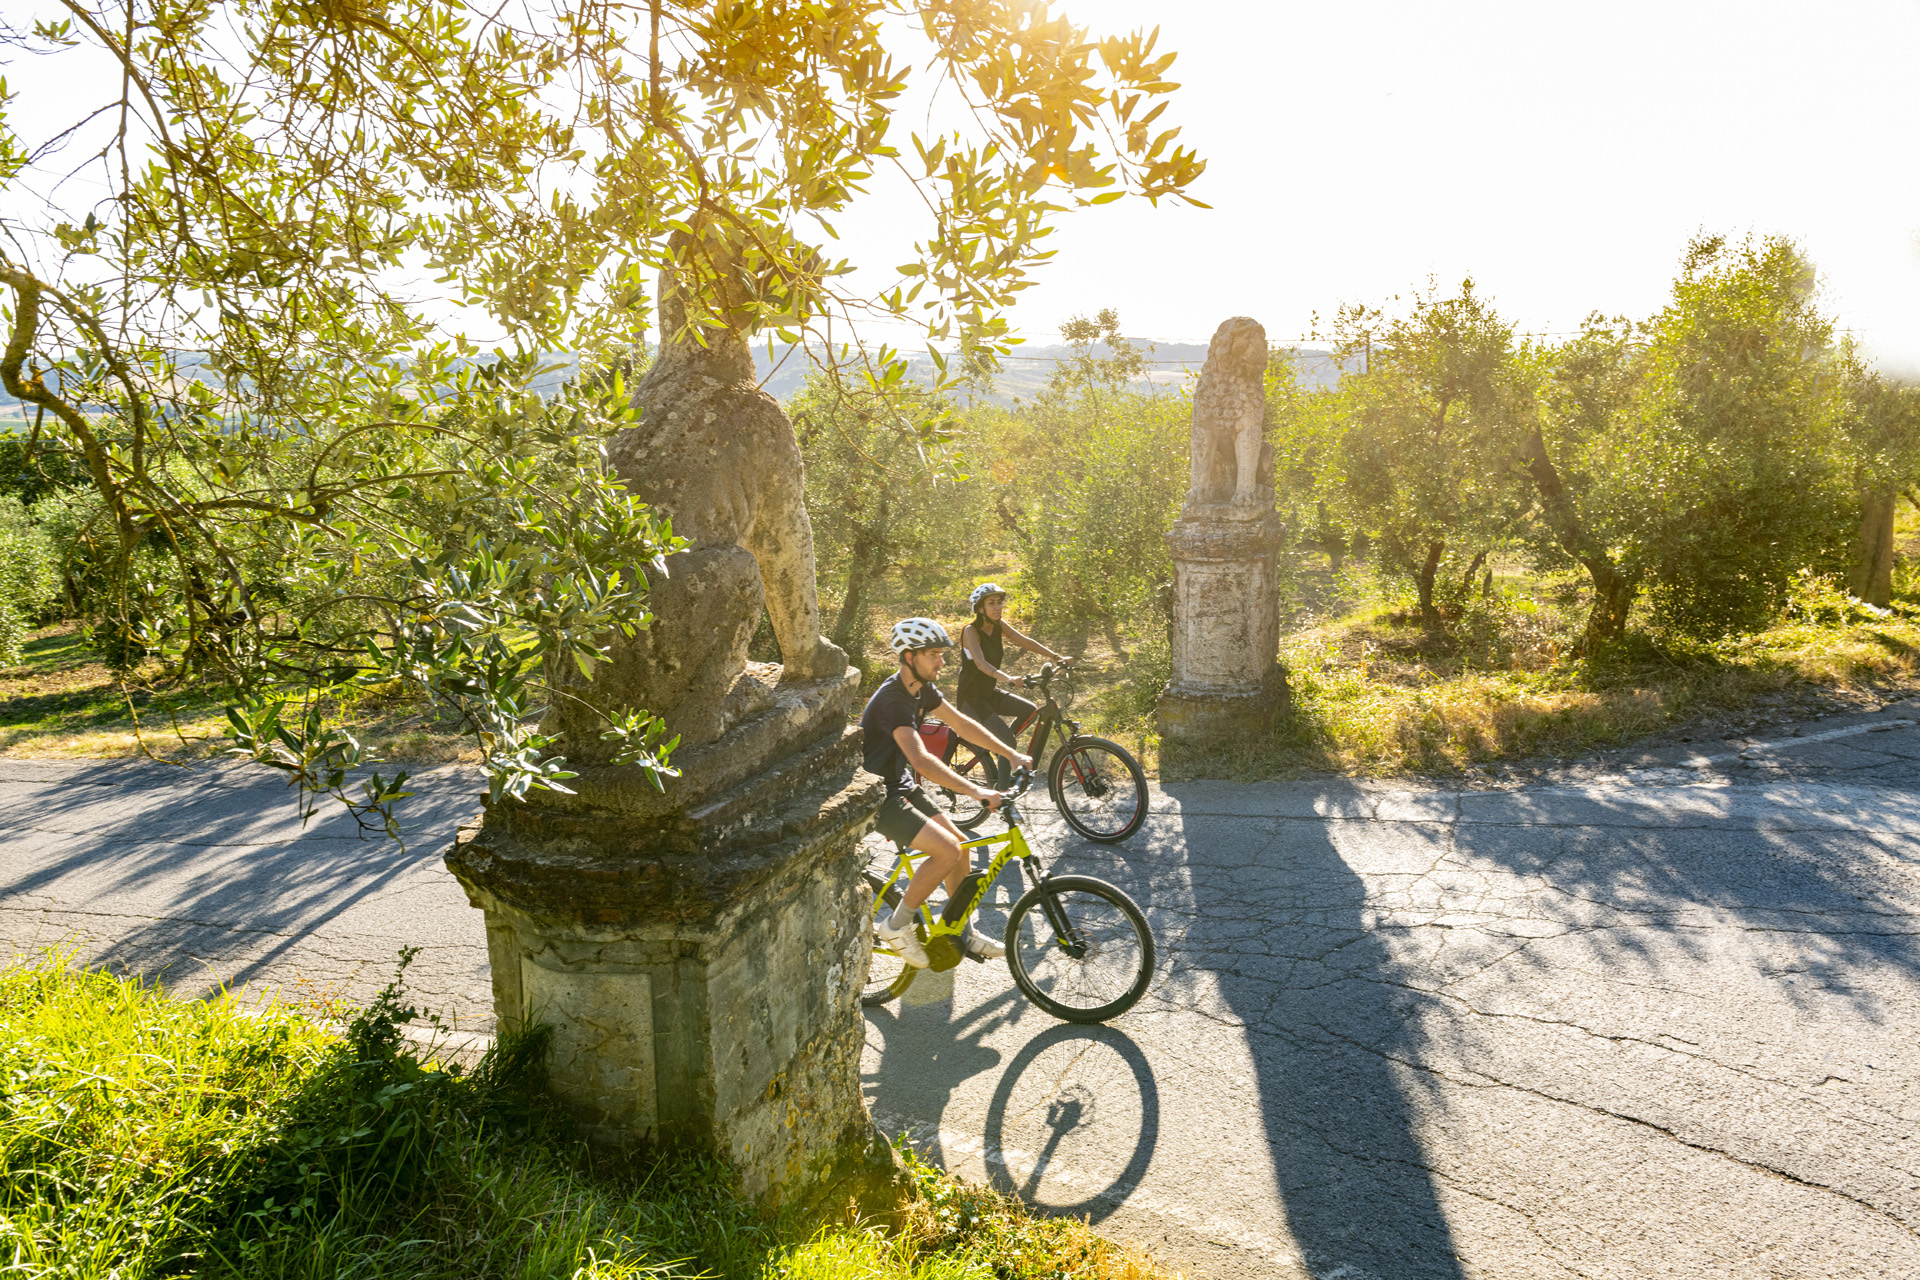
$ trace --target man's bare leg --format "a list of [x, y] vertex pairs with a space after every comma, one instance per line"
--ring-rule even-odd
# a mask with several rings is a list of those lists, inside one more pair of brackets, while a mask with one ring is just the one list
[[900, 904], [889, 922], [889, 927], [895, 930], [909, 928], [914, 913], [930, 896], [934, 888], [944, 881], [950, 894], [957, 891], [971, 860], [961, 846], [961, 833], [946, 814], [938, 814], [927, 819], [912, 843], [912, 848], [927, 853], [911, 879]]

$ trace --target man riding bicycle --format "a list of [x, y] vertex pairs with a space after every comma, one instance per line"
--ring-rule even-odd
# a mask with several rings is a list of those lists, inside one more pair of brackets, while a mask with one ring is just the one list
[[[944, 880], [950, 894], [957, 893], [970, 861], [958, 829], [919, 785], [919, 775], [997, 809], [1002, 796], [967, 781], [927, 749], [918, 728], [927, 713], [943, 706], [945, 700], [933, 683], [953, 642], [938, 621], [917, 616], [895, 623], [889, 643], [899, 667], [875, 692], [861, 716], [865, 768], [885, 780], [888, 793], [875, 818], [878, 831], [898, 844], [926, 853], [891, 918], [875, 922], [876, 937], [915, 968], [926, 968], [930, 960], [913, 927], [914, 914]], [[1031, 759], [1001, 741], [968, 715], [947, 709], [941, 719], [964, 740], [1005, 757], [1017, 767], [1031, 768]], [[963, 950], [980, 961], [1004, 955], [1005, 947], [969, 926]]]
[[[1036, 710], [1035, 703], [1000, 689], [1001, 684], [1025, 684], [1023, 679], [1001, 671], [1005, 642], [1070, 667], [1074, 659], [1059, 654], [1025, 635], [1002, 619], [1006, 591], [994, 582], [977, 585], [968, 599], [976, 617], [961, 631], [962, 660], [956, 701], [962, 714], [974, 718], [1008, 746], [1016, 745], [1014, 728], [1023, 723]], [[1004, 785], [1007, 776], [992, 769], [995, 762], [988, 760], [989, 776], [998, 785]]]

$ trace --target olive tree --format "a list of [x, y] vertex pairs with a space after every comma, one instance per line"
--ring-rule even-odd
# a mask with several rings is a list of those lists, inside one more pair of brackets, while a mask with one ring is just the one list
[[1632, 410], [1640, 373], [1635, 326], [1628, 320], [1594, 315], [1586, 321], [1579, 335], [1557, 346], [1528, 344], [1520, 357], [1534, 391], [1531, 411], [1516, 418], [1517, 452], [1536, 493], [1536, 518], [1526, 526], [1537, 560], [1546, 567], [1580, 566], [1588, 573], [1593, 593], [1580, 647], [1588, 654], [1623, 636], [1646, 570], [1636, 536], [1642, 514], [1631, 459], [1614, 453], [1617, 436]]
[[941, 465], [930, 465], [917, 424], [940, 412], [926, 403], [932, 394], [910, 381], [872, 390], [840, 385], [818, 375], [788, 405], [808, 473], [806, 499], [822, 588], [839, 587], [839, 604], [828, 627], [830, 638], [865, 668], [867, 613], [885, 577], [908, 564], [944, 570], [943, 578], [965, 570], [967, 557], [978, 553], [978, 485], [967, 475], [971, 440], [964, 431], [949, 431]]
[[1619, 504], [1633, 510], [1634, 555], [1645, 567], [1656, 615], [1662, 624], [1686, 633], [1712, 637], [1764, 625], [1777, 611], [1795, 574], [1807, 566], [1830, 572], [1844, 567], [1854, 514], [1853, 480], [1844, 435], [1854, 374], [1844, 353], [1833, 348], [1831, 323], [1818, 309], [1815, 269], [1795, 245], [1779, 236], [1737, 244], [1707, 236], [1690, 245], [1668, 306], [1648, 325], [1643, 377], [1634, 411], [1609, 440], [1607, 473]]
[[[0, 118], [0, 383], [36, 415], [27, 449], [71, 457], [101, 499], [95, 528], [112, 580], [104, 628], [157, 660], [170, 680], [213, 679], [227, 688], [238, 749], [287, 771], [306, 790], [341, 793], [366, 752], [321, 712], [342, 681], [399, 682], [456, 708], [483, 746], [496, 793], [517, 794], [570, 776], [537, 726], [552, 663], [592, 667], [609, 633], [646, 625], [646, 571], [677, 547], [669, 528], [605, 472], [596, 445], [625, 420], [621, 369], [643, 336], [654, 273], [667, 272], [686, 301], [681, 342], [721, 325], [793, 339], [836, 334], [859, 313], [891, 314], [990, 358], [1007, 334], [1000, 312], [1047, 253], [1039, 244], [1062, 209], [1135, 195], [1178, 198], [1203, 167], [1157, 120], [1173, 87], [1151, 34], [1096, 39], [1032, 0], [515, 0], [499, 6], [431, 0], [320, 4], [296, 0], [67, 0], [30, 28], [0, 27], [5, 56], [72, 62], [63, 118], [27, 137], [15, 113]], [[835, 220], [885, 168], [919, 191], [927, 222], [897, 281], [860, 293], [831, 249]], [[666, 772], [667, 732], [641, 708], [599, 707], [625, 758]], [[926, 80], [957, 128], [900, 138], [894, 114]], [[402, 782], [374, 777], [353, 802], [389, 824]], [[858, 374], [878, 386], [901, 377], [899, 353], [859, 349]], [[559, 396], [533, 394], [558, 366], [580, 373]]]
[[1896, 505], [1902, 490], [1920, 476], [1920, 388], [1895, 383], [1863, 370], [1856, 379], [1843, 425], [1852, 460], [1860, 516], [1850, 565], [1849, 586], [1854, 596], [1885, 609], [1891, 602]]
[[1032, 403], [979, 414], [978, 464], [999, 479], [1008, 495], [996, 509], [1021, 554], [1018, 581], [1038, 628], [1084, 633], [1089, 626], [1101, 628], [1116, 652], [1125, 656], [1129, 634], [1159, 644], [1165, 631], [1172, 569], [1164, 537], [1179, 512], [1189, 478], [1190, 398], [1142, 389], [1131, 381], [1145, 368], [1146, 353], [1119, 333], [1119, 318], [1108, 308], [1091, 317], [1074, 317], [1060, 327], [1070, 351]]
[[1401, 316], [1362, 306], [1341, 308], [1335, 323], [1336, 353], [1343, 361], [1361, 357], [1362, 369], [1343, 378], [1339, 393], [1344, 421], [1341, 466], [1351, 507], [1375, 540], [1383, 567], [1412, 581], [1424, 625], [1440, 630], [1445, 597], [1463, 595], [1490, 549], [1509, 533], [1530, 506], [1514, 465], [1512, 425], [1516, 412], [1513, 330], [1467, 281], [1453, 298], [1426, 291]]
[[1688, 247], [1668, 306], [1644, 324], [1593, 317], [1574, 340], [1525, 353], [1535, 391], [1530, 417], [1521, 423], [1521, 452], [1539, 503], [1536, 546], [1547, 560], [1575, 561], [1588, 569], [1595, 591], [1585, 637], [1589, 644], [1619, 638], [1638, 593], [1648, 591], [1660, 626], [1709, 639], [1767, 622], [1801, 568], [1837, 569], [1848, 539], [1852, 473], [1847, 432], [1859, 371], [1850, 354], [1831, 343], [1831, 326], [1817, 308], [1812, 267], [1792, 243], [1776, 238], [1731, 245], [1722, 237], [1702, 237]]

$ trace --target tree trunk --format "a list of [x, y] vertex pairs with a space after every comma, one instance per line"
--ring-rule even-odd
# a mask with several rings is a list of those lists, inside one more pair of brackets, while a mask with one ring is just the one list
[[1898, 494], [1892, 491], [1863, 493], [1862, 498], [1862, 516], [1856, 543], [1850, 587], [1855, 597], [1882, 608], [1890, 607], [1895, 512]]
[[1483, 550], [1476, 555], [1463, 575], [1459, 592], [1459, 598], [1463, 604], [1471, 595], [1474, 576], [1486, 562], [1488, 552]]
[[1345, 536], [1333, 532], [1333, 525], [1325, 501], [1319, 501], [1316, 505], [1317, 534], [1321, 547], [1328, 556], [1330, 571], [1337, 574], [1342, 571], [1346, 548]]
[[1621, 573], [1609, 558], [1601, 556], [1583, 561], [1593, 581], [1595, 594], [1586, 625], [1582, 647], [1583, 652], [1590, 654], [1605, 643], [1618, 640], [1624, 635], [1628, 616], [1637, 592], [1638, 582]]
[[873, 524], [855, 535], [849, 558], [845, 592], [830, 635], [832, 641], [846, 651], [855, 665], [865, 669], [865, 642], [864, 627], [869, 586], [885, 568], [888, 513], [884, 497]]
[[1542, 431], [1535, 425], [1527, 445], [1527, 469], [1540, 496], [1545, 520], [1562, 548], [1587, 568], [1594, 586], [1594, 597], [1585, 628], [1582, 651], [1590, 654], [1598, 645], [1621, 638], [1638, 588], [1638, 579], [1622, 573], [1605, 548], [1587, 531], [1546, 450]]
[[1445, 542], [1436, 541], [1429, 544], [1426, 560], [1416, 579], [1419, 608], [1423, 624], [1429, 630], [1437, 631], [1442, 629], [1442, 621], [1434, 600], [1435, 583], [1438, 569], [1445, 549]]

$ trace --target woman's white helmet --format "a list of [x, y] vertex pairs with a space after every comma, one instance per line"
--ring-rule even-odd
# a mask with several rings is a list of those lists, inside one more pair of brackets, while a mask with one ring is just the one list
[[896, 655], [915, 650], [939, 647], [951, 647], [952, 641], [943, 626], [936, 620], [925, 617], [911, 617], [899, 621], [893, 626], [890, 637], [890, 648]]
[[985, 582], [976, 587], [969, 595], [969, 607], [977, 613], [983, 601], [991, 596], [998, 595], [1004, 597], [1008, 594], [1005, 589], [996, 583], [992, 582]]

